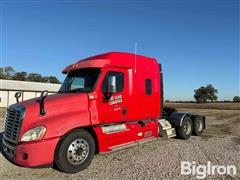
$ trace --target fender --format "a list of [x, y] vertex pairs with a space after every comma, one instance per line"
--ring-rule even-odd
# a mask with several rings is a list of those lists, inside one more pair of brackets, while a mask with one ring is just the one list
[[204, 129], [206, 128], [205, 121], [206, 117], [205, 119], [205, 116], [198, 115], [194, 113], [186, 112], [172, 112], [166, 119], [168, 120], [173, 127], [177, 127], [182, 125], [183, 119], [187, 116], [189, 116], [192, 120], [194, 122], [196, 118], [197, 117], [201, 117], [203, 120], [204, 125]]
[[57, 115], [47, 116], [42, 119], [33, 121], [27, 128], [26, 126], [26, 130], [22, 132], [20, 136], [22, 137], [23, 133], [30, 129], [34, 127], [41, 126], [45, 126], [47, 130], [44, 139], [48, 139], [62, 136], [71, 130], [76, 128], [88, 126], [91, 126], [90, 115], [88, 110], [73, 110], [69, 111], [64, 111], [62, 112]]
[[50, 122], [45, 125], [47, 125], [47, 129], [51, 129], [51, 134], [46, 134], [45, 138], [51, 137], [52, 136], [56, 136], [60, 137], [62, 136], [73, 129], [81, 127], [90, 126], [91, 126], [89, 111], [83, 111], [79, 112], [80, 111], [73, 113], [74, 112], [70, 113], [63, 114], [57, 119], [56, 119], [59, 124], [64, 124], [64, 126], [57, 126], [56, 128], [56, 122], [51, 123], [51, 121], [55, 121], [52, 119], [47, 122]]

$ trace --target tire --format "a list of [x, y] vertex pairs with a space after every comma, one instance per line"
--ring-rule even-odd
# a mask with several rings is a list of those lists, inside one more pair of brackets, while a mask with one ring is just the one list
[[184, 118], [181, 126], [176, 127], [177, 137], [181, 139], [188, 139], [190, 138], [193, 131], [193, 124], [191, 118], [188, 116], [184, 117]]
[[71, 174], [76, 173], [83, 170], [89, 166], [94, 156], [95, 152], [95, 143], [94, 139], [90, 133], [88, 131], [84, 130], [76, 130], [68, 134], [61, 139], [59, 143], [55, 152], [55, 164], [60, 171]]
[[204, 128], [204, 122], [202, 117], [200, 116], [194, 116], [193, 121], [193, 134], [197, 136], [201, 136]]

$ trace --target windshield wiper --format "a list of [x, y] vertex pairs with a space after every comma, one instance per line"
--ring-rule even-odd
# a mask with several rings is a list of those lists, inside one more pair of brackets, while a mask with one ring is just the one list
[[72, 89], [74, 90], [67, 91], [70, 92], [81, 92], [81, 89]]
[[82, 92], [91, 92], [91, 88], [87, 87], [89, 88], [79, 88], [71, 90], [61, 91], [60, 90], [56, 93], [69, 93]]
[[60, 90], [56, 93], [67, 93], [67, 91], [60, 91]]
[[90, 92], [91, 90], [92, 89], [88, 87], [86, 88], [82, 88], [74, 89], [68, 92]]

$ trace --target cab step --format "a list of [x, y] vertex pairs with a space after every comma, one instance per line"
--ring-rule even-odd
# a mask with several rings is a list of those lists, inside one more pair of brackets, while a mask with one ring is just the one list
[[158, 139], [157, 137], [149, 137], [151, 138], [142, 139], [137, 141], [125, 143], [126, 144], [115, 145], [117, 146], [110, 147], [111, 151], [107, 152], [101, 152], [98, 154], [105, 154], [112, 153], [117, 151], [121, 151], [121, 150], [133, 147], [138, 145], [145, 144], [145, 143], [152, 142]]

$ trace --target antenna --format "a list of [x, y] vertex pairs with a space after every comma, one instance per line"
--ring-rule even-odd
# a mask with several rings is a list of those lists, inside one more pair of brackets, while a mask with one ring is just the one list
[[134, 73], [136, 73], [136, 65], [137, 51], [137, 42], [135, 42], [135, 51], [134, 64]]

